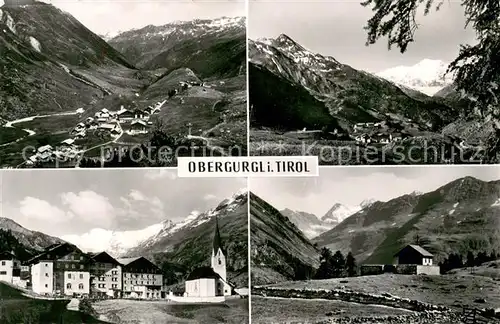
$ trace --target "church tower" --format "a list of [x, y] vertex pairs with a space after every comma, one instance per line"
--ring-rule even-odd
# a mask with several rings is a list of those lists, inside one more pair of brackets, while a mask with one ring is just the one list
[[211, 262], [211, 267], [222, 279], [218, 288], [218, 295], [225, 295], [223, 296], [231, 295], [231, 288], [227, 282], [226, 265], [226, 252], [222, 244], [218, 223], [218, 219], [216, 216], [216, 225], [213, 243]]

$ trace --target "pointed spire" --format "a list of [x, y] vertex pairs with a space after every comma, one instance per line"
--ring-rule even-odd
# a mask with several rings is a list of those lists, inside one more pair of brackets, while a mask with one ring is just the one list
[[216, 254], [219, 249], [220, 248], [225, 255], [224, 247], [223, 249], [222, 241], [220, 235], [219, 227], [218, 222], [218, 218], [217, 216], [215, 217], [216, 225], [213, 243], [213, 250], [215, 254]]

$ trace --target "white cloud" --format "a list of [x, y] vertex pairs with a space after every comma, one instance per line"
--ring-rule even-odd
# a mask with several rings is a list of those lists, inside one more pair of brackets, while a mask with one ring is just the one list
[[175, 169], [162, 169], [158, 170], [148, 170], [146, 174], [145, 173], [145, 177], [152, 180], [163, 179], [169, 179], [173, 180], [177, 179], [177, 170]]
[[22, 215], [29, 219], [33, 219], [45, 221], [49, 221], [55, 223], [60, 223], [66, 221], [74, 216], [72, 213], [68, 213], [57, 207], [52, 205], [47, 201], [32, 197], [26, 197], [20, 202], [20, 206], [19, 210]]
[[150, 237], [158, 233], [162, 228], [163, 226], [161, 223], [155, 224], [139, 230], [123, 231], [112, 231], [99, 228], [95, 228], [81, 235], [65, 235], [60, 238], [78, 246], [86, 252], [97, 252], [106, 251], [116, 257], [125, 252], [129, 249], [136, 246], [141, 242]]
[[129, 197], [134, 200], [139, 201], [145, 201], [147, 199], [146, 197], [141, 191], [132, 189], [130, 193], [129, 192]]
[[212, 200], [214, 200], [218, 198], [214, 195], [212, 194], [208, 194], [203, 197], [203, 199], [207, 201]]
[[82, 191], [76, 194], [72, 192], [61, 194], [62, 203], [68, 207], [70, 211], [83, 220], [90, 222], [97, 222], [105, 226], [111, 224], [116, 215], [116, 211], [107, 198], [92, 191], [88, 190], [86, 191]]

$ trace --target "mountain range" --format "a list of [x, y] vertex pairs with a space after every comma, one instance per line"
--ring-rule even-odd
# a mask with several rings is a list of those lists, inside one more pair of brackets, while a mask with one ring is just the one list
[[[492, 181], [484, 181], [471, 177], [464, 177], [450, 182], [430, 192], [415, 192], [396, 197], [388, 201], [375, 201], [365, 205], [362, 209], [343, 220], [340, 224], [312, 239], [307, 239], [302, 231], [273, 207], [255, 195], [251, 195], [251, 229], [258, 239], [252, 238], [252, 267], [257, 267], [256, 282], [267, 283], [288, 280], [296, 280], [296, 272], [306, 266], [317, 267], [319, 260], [318, 250], [325, 247], [333, 251], [340, 250], [344, 255], [351, 251], [359, 264], [392, 264], [394, 254], [407, 244], [418, 244], [433, 254], [437, 264], [453, 253], [457, 253], [465, 257], [469, 251], [476, 254], [480, 252], [491, 253], [500, 251], [500, 180]], [[269, 244], [270, 239], [264, 240], [271, 236], [273, 244]], [[273, 224], [264, 228], [263, 224]], [[253, 223], [259, 225], [253, 228]]]
[[430, 96], [434, 95], [444, 88], [452, 84], [453, 84], [453, 78], [451, 74], [447, 73], [448, 64], [440, 60], [425, 59], [412, 66], [399, 66], [387, 69], [383, 71], [376, 73], [377, 76], [386, 79], [404, 87], [416, 90]]
[[364, 205], [370, 202], [364, 202], [359, 206], [349, 207], [339, 203], [334, 204], [321, 218], [313, 214], [300, 211], [295, 211], [288, 209], [281, 210], [280, 213], [285, 216], [302, 231], [307, 238], [311, 239], [333, 228], [343, 221], [346, 218], [362, 209]]
[[[459, 95], [455, 89], [450, 76], [442, 77], [447, 64], [436, 60], [424, 60], [412, 67], [398, 67], [374, 74], [359, 70], [340, 62], [333, 57], [320, 54], [307, 49], [285, 34], [281, 34], [277, 38], [249, 40], [249, 93], [251, 130], [250, 139], [254, 144], [252, 154], [261, 155], [272, 154], [274, 144], [281, 141], [292, 147], [304, 142], [317, 143], [318, 149], [326, 142], [359, 141], [360, 132], [370, 137], [379, 135], [401, 137], [397, 144], [399, 153], [394, 152], [394, 142], [379, 146], [378, 156], [384, 156], [383, 161], [375, 159], [339, 161], [345, 164], [396, 164], [415, 163], [416, 157], [414, 149], [412, 160], [404, 158], [409, 147], [422, 147], [421, 155], [434, 153], [424, 152], [423, 141], [442, 150], [442, 154], [438, 154], [421, 163], [443, 163], [450, 159], [454, 163], [468, 163], [469, 157], [489, 144], [496, 135], [490, 121], [476, 114], [469, 114], [474, 110], [472, 101]], [[465, 157], [456, 162], [457, 156], [448, 156], [452, 150], [463, 153]], [[359, 130], [358, 125], [379, 124], [378, 128]], [[424, 94], [422, 88], [435, 87], [432, 95]], [[363, 154], [363, 145], [354, 145], [363, 157], [372, 153]], [[265, 146], [261, 143], [268, 143], [271, 151], [257, 152]], [[338, 162], [324, 159], [319, 162], [325, 164]], [[290, 148], [289, 156], [299, 149]], [[476, 155], [476, 160], [484, 158]]]
[[[132, 257], [143, 256], [153, 261], [164, 270], [165, 279], [172, 284], [182, 281], [187, 274], [196, 267], [210, 264], [212, 242], [215, 229], [215, 221], [217, 217], [223, 245], [227, 252], [228, 274], [231, 281], [239, 286], [246, 286], [248, 282], [248, 257], [247, 192], [242, 190], [222, 201], [214, 208], [202, 213], [189, 215], [185, 220], [175, 223], [168, 220], [140, 231], [120, 232], [113, 232], [110, 240], [108, 234], [104, 238], [90, 235], [81, 237], [77, 240], [71, 236], [65, 236], [65, 240], [27, 229], [7, 218], [0, 218], [0, 236], [2, 240], [1, 248], [8, 251], [15, 250], [17, 255], [23, 255], [27, 258], [42, 251], [53, 244], [67, 242], [76, 246], [84, 252], [106, 251], [116, 257]], [[98, 248], [96, 242], [104, 244]], [[104, 233], [97, 231], [93, 235]]]
[[[0, 127], [0, 141], [3, 145], [0, 154], [0, 166], [13, 167], [23, 162], [19, 147], [51, 145], [55, 147], [68, 137], [75, 126], [105, 108], [111, 111], [143, 109], [163, 103], [165, 107], [151, 119], [152, 127], [167, 136], [157, 136], [154, 140], [165, 140], [168, 136], [189, 142], [187, 124], [191, 122], [192, 134], [207, 145], [226, 149], [235, 145], [246, 149], [246, 35], [245, 18], [238, 17], [171, 23], [161, 26], [148, 26], [114, 35], [106, 35], [107, 41], [90, 30], [71, 15], [50, 4], [36, 1], [27, 1], [21, 6], [12, 1], [0, 6]], [[151, 141], [154, 131], [142, 136], [122, 136], [114, 142], [124, 145]], [[96, 140], [90, 135], [75, 142], [80, 146], [104, 144], [98, 135]], [[181, 82], [193, 82], [195, 86], [169, 100], [174, 92], [179, 91]], [[33, 128], [30, 122], [36, 116], [44, 120]], [[85, 157], [94, 157], [92, 151], [86, 151]]]

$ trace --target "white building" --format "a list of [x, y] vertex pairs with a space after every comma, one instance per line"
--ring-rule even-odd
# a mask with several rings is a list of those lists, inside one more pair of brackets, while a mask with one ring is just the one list
[[221, 241], [217, 217], [216, 220], [216, 225], [211, 258], [211, 267], [200, 267], [194, 270], [188, 277], [185, 283], [185, 297], [211, 297], [228, 296], [232, 294], [232, 288], [227, 281], [226, 264], [226, 254]]
[[12, 252], [2, 252], [0, 255], [0, 281], [4, 281], [10, 283], [14, 283], [20, 279], [20, 273], [21, 267], [20, 262]]
[[88, 295], [90, 292], [90, 273], [87, 271], [64, 271], [64, 285], [63, 287], [64, 295], [70, 296], [75, 295]]
[[153, 299], [157, 299], [162, 298], [163, 278], [162, 271], [155, 264], [143, 257], [136, 257], [132, 258], [128, 258], [116, 259], [122, 265], [123, 281], [123, 297], [126, 298]]
[[32, 265], [31, 270], [32, 290], [36, 293], [42, 295], [48, 294], [52, 294], [54, 290], [54, 269], [52, 261], [42, 261]]
[[90, 270], [91, 294], [97, 296], [121, 297], [122, 293], [122, 267], [117, 260], [105, 252], [102, 252], [91, 256], [92, 264]]

